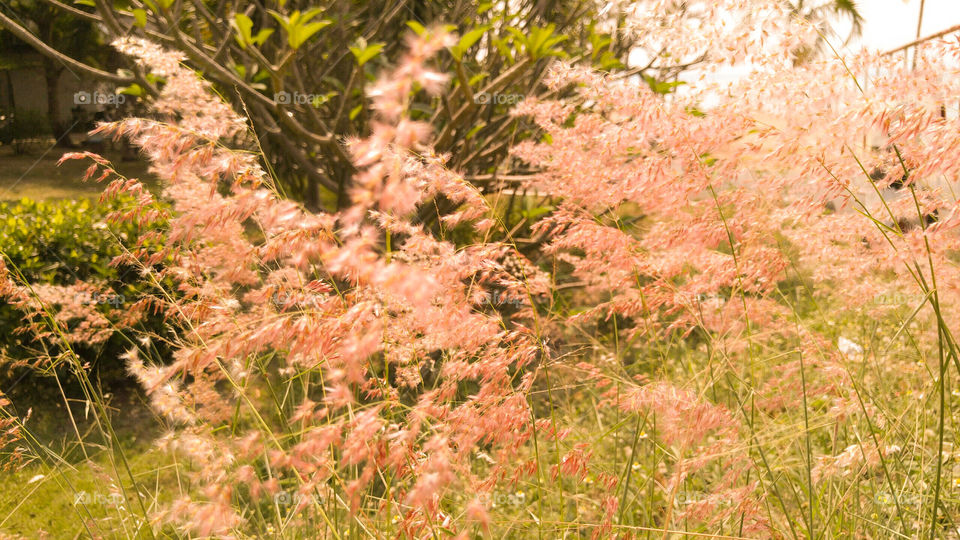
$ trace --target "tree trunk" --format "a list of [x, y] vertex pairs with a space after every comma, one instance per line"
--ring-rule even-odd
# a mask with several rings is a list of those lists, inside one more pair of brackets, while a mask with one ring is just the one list
[[46, 83], [47, 113], [52, 135], [58, 144], [66, 144], [68, 139], [65, 135], [65, 131], [69, 128], [60, 118], [59, 92], [59, 81], [63, 68], [58, 66], [51, 60], [48, 59], [44, 61], [44, 70]]
[[16, 108], [16, 102], [14, 92], [14, 87], [12, 81], [12, 70], [5, 70], [4, 72], [6, 76], [6, 82], [8, 90], [9, 102], [9, 112], [13, 112]]

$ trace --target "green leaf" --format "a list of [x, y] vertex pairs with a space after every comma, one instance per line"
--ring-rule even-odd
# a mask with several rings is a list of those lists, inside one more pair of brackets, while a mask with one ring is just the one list
[[481, 81], [489, 76], [489, 73], [482, 72], [470, 78], [468, 82], [469, 82], [470, 86], [475, 86]]
[[599, 70], [604, 71], [608, 71], [616, 69], [621, 69], [625, 67], [623, 63], [610, 51], [603, 51], [599, 58], [594, 58], [594, 67]]
[[291, 48], [297, 49], [318, 31], [333, 23], [329, 20], [323, 20], [316, 22], [308, 22], [323, 11], [321, 8], [315, 8], [303, 13], [297, 10], [293, 11], [289, 17], [283, 15], [273, 10], [269, 11], [270, 15], [282, 26], [287, 34], [287, 41]]
[[331, 24], [330, 20], [325, 20], [296, 27], [296, 31], [288, 38], [288, 40], [292, 48], [297, 49], [312, 36], [317, 32]]
[[139, 84], [134, 83], [130, 85], [125, 87], [120, 87], [116, 90], [121, 94], [136, 96], [142, 96], [145, 94], [144, 90]]
[[417, 35], [423, 36], [426, 32], [426, 28], [421, 24], [415, 21], [406, 21], [406, 25], [412, 29]]
[[355, 107], [351, 110], [349, 114], [349, 118], [350, 120], [354, 120], [360, 113], [363, 109], [363, 104], [360, 104]]
[[268, 12], [285, 30], [289, 25], [289, 19], [282, 14], [276, 11], [272, 10], [268, 10]]
[[270, 78], [270, 73], [265, 70], [261, 71], [258, 71], [253, 75], [251, 80], [257, 82], [261, 82]]
[[596, 58], [598, 54], [602, 54], [604, 51], [609, 52], [608, 48], [612, 41], [611, 36], [604, 34], [598, 34], [594, 33], [589, 36], [592, 50], [591, 56]]
[[252, 41], [257, 45], [261, 45], [266, 42], [269, 37], [275, 30], [271, 28], [266, 28], [259, 31], [256, 36], [253, 37]]
[[497, 38], [492, 41], [494, 45], [498, 50], [502, 56], [508, 59], [509, 63], [514, 63], [515, 59], [513, 53], [508, 45], [507, 40], [499, 38]]
[[554, 35], [554, 25], [551, 24], [544, 28], [535, 28], [531, 36], [532, 53], [538, 58], [548, 56], [562, 56], [564, 52], [554, 47], [562, 42], [567, 40], [569, 36], [561, 35]]
[[679, 86], [686, 84], [684, 81], [673, 81], [675, 82], [660, 81], [651, 76], [644, 74], [643, 77], [645, 81], [655, 93], [662, 94], [668, 94], [674, 91]]
[[242, 13], [236, 13], [232, 22], [238, 33], [236, 39], [241, 48], [245, 48], [252, 43], [253, 39], [251, 34], [253, 23], [251, 19], [246, 15]]
[[146, 26], [147, 17], [146, 10], [137, 8], [133, 10], [134, 18], [134, 22], [135, 26], [142, 28]]
[[464, 138], [466, 139], [470, 139], [471, 138], [478, 132], [486, 126], [486, 122], [481, 122], [476, 126], [471, 129], [465, 136]]
[[337, 92], [329, 92], [322, 95], [318, 95], [314, 96], [312, 103], [313, 106], [318, 108], [330, 101], [331, 99], [340, 94]]
[[451, 53], [457, 61], [461, 61], [463, 56], [469, 48], [475, 44], [491, 27], [485, 25], [485, 26], [478, 27], [464, 34], [456, 45], [451, 48]]
[[145, 79], [152, 84], [161, 84], [165, 83], [165, 78], [152, 73], [145, 74]]
[[316, 16], [323, 13], [323, 8], [316, 7], [318, 8], [313, 8], [304, 12], [300, 18], [299, 22], [304, 24], [308, 22]]
[[366, 46], [359, 44], [361, 46], [350, 46], [349, 48], [356, 60], [358, 65], [362, 67], [367, 62], [377, 56], [381, 52], [385, 45], [384, 43], [374, 43]]

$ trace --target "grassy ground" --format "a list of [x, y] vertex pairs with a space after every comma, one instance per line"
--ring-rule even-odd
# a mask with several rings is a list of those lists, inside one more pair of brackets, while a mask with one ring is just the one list
[[[31, 410], [27, 426], [30, 432], [29, 443], [38, 458], [23, 468], [0, 475], [0, 534], [17, 535], [35, 539], [47, 531], [51, 538], [130, 537], [136, 529], [140, 513], [136, 496], [127, 484], [118, 486], [116, 478], [129, 478], [127, 467], [142, 487], [151, 486], [153, 493], [140, 493], [151, 501], [169, 499], [164, 494], [175, 493], [176, 489], [166, 489], [172, 479], [162, 476], [169, 465], [169, 456], [151, 444], [161, 433], [160, 426], [137, 393], [111, 397], [111, 419], [118, 438], [112, 445], [98, 439], [93, 415], [83, 400], [70, 399], [71, 414], [67, 415], [64, 400], [51, 385], [42, 385], [16, 391], [20, 405], [28, 404]], [[22, 399], [29, 392], [34, 399]]]
[[[0, 201], [18, 200], [25, 197], [39, 200], [64, 198], [95, 197], [102, 191], [102, 185], [92, 182], [81, 182], [82, 178], [89, 163], [81, 160], [71, 160], [58, 167], [57, 162], [62, 155], [72, 149], [39, 145], [23, 155], [15, 155], [10, 146], [0, 146]], [[107, 151], [105, 156], [112, 161], [120, 173], [128, 177], [138, 178], [152, 184], [152, 178], [147, 172], [147, 164], [142, 161], [122, 161], [119, 151]]]

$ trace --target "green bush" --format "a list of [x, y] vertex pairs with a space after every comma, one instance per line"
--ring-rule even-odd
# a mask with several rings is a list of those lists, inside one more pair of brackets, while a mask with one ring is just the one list
[[104, 220], [110, 208], [87, 199], [44, 201], [23, 199], [16, 203], [0, 203], [0, 249], [9, 265], [17, 268], [32, 282], [62, 284], [93, 278], [112, 279], [118, 272], [108, 266], [111, 258], [122, 253], [118, 240], [126, 242], [136, 237], [135, 227], [110, 225], [109, 230]]
[[[16, 203], [0, 203], [0, 254], [14, 278], [32, 284], [71, 285], [81, 281], [99, 283], [111, 301], [96, 302], [97, 309], [106, 314], [128, 307], [150, 292], [150, 285], [142, 279], [138, 268], [124, 264], [112, 266], [111, 261], [136, 242], [142, 231], [135, 224], [106, 222], [108, 214], [122, 206], [124, 201], [101, 204], [87, 199], [44, 201], [24, 199]], [[90, 366], [105, 385], [125, 382], [123, 364], [118, 357], [131, 345], [126, 329], [118, 328], [111, 338], [98, 347], [82, 346], [72, 348]], [[0, 298], [0, 350], [7, 361], [29, 361], [41, 344], [28, 334], [17, 334], [12, 330], [22, 326], [26, 314]], [[142, 330], [158, 334], [165, 334], [163, 322], [159, 317], [150, 314], [140, 324]], [[0, 374], [0, 378], [11, 374]]]

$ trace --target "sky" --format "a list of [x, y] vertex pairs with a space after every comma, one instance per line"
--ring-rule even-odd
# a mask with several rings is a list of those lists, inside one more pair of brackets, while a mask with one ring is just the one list
[[[860, 0], [857, 4], [865, 20], [862, 38], [850, 46], [863, 46], [871, 49], [890, 50], [913, 41], [916, 37], [916, 30], [920, 4], [920, 0]], [[960, 0], [926, 0], [920, 37], [929, 35], [956, 25], [960, 24]]]

